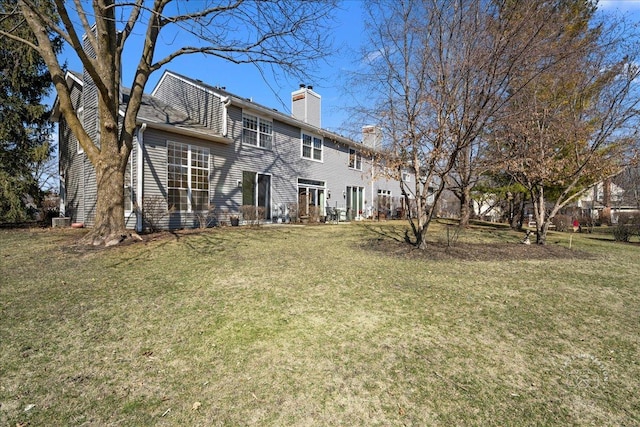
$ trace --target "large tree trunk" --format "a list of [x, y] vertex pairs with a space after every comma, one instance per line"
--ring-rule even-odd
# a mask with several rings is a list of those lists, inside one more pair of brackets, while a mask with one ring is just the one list
[[540, 245], [545, 245], [548, 231], [550, 218], [546, 218], [546, 208], [545, 204], [544, 191], [542, 187], [532, 190], [532, 199], [536, 221], [536, 243]]
[[413, 216], [409, 197], [404, 193], [405, 200], [407, 205], [407, 217], [411, 228], [411, 232], [413, 235], [413, 240], [409, 235], [409, 230], [405, 234], [405, 241], [414, 245], [420, 249], [426, 249], [427, 245], [427, 230], [430, 222], [428, 213], [426, 210], [426, 205], [421, 198], [416, 201], [416, 213], [415, 217]]
[[510, 227], [515, 230], [522, 230], [525, 217], [525, 197], [523, 193], [516, 193], [513, 198], [510, 202]]
[[550, 222], [549, 221], [545, 221], [541, 226], [539, 226], [537, 231], [536, 238], [536, 243], [540, 245], [546, 245], [547, 238], [547, 234]]
[[407, 217], [411, 230], [412, 238], [409, 234], [409, 229], [405, 233], [405, 241], [416, 246], [420, 249], [427, 249], [427, 232], [431, 217], [431, 212], [427, 204], [428, 194], [428, 185], [423, 185], [419, 183], [417, 177], [414, 176], [415, 184], [412, 192], [415, 196], [415, 217], [412, 207], [411, 199], [406, 186], [407, 184], [401, 180], [400, 183], [401, 191], [407, 207]]
[[466, 186], [461, 189], [460, 194], [460, 221], [459, 223], [460, 227], [468, 227], [471, 216], [471, 190], [470, 186]]
[[471, 163], [472, 151], [470, 145], [465, 145], [460, 151], [456, 164], [459, 183], [459, 189], [455, 192], [460, 202], [460, 214], [459, 227], [468, 227], [471, 214], [471, 190], [472, 172]]
[[429, 216], [426, 210], [426, 206], [423, 206], [422, 211], [418, 213], [419, 217], [418, 222], [418, 233], [416, 233], [417, 242], [417, 247], [422, 250], [427, 249], [427, 232], [430, 221], [429, 220]]
[[97, 183], [97, 198], [94, 227], [85, 239], [89, 243], [96, 245], [103, 243], [107, 245], [113, 242], [117, 243], [126, 236], [124, 216], [123, 190], [124, 182], [124, 173], [119, 166], [120, 159], [107, 156], [101, 156], [99, 163], [95, 166], [95, 170]]
[[97, 196], [94, 225], [87, 235], [82, 240], [85, 244], [111, 246], [122, 242], [128, 238], [139, 240], [139, 236], [134, 232], [126, 229], [124, 213], [124, 178], [129, 154], [128, 150], [119, 150], [117, 127], [105, 120], [105, 126], [102, 126], [101, 141], [101, 151], [93, 165], [95, 170], [97, 187]]

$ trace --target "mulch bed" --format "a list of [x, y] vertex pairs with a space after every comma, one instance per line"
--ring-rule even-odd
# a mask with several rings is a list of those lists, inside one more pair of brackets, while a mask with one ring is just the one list
[[562, 246], [549, 242], [545, 245], [513, 243], [480, 243], [476, 244], [459, 242], [449, 245], [439, 242], [431, 242], [426, 250], [421, 250], [409, 244], [388, 238], [376, 238], [366, 243], [363, 247], [373, 251], [380, 252], [407, 259], [420, 259], [437, 261], [450, 260], [477, 261], [495, 261], [565, 259], [571, 260], [582, 259], [592, 259], [593, 255], [588, 253]]

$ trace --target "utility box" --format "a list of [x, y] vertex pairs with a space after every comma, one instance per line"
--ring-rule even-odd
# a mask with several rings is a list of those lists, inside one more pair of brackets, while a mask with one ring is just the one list
[[53, 228], [57, 228], [70, 227], [71, 225], [71, 218], [67, 217], [54, 217], [56, 218], [52, 218], [52, 226]]

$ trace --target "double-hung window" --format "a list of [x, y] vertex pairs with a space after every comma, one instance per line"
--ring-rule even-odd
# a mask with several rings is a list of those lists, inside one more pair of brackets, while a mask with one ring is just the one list
[[167, 151], [168, 205], [178, 211], [188, 212], [193, 211], [202, 211], [208, 209], [209, 187], [209, 152], [207, 148], [173, 142], [167, 142]]
[[305, 158], [320, 161], [322, 161], [322, 156], [323, 146], [322, 139], [316, 136], [309, 135], [302, 133], [302, 157]]
[[124, 180], [124, 208], [125, 212], [131, 212], [133, 207], [132, 204], [133, 194], [132, 189], [133, 185], [132, 176], [132, 165], [133, 157], [134, 156], [130, 155], [125, 171]]
[[209, 193], [209, 150], [205, 148], [199, 147], [191, 146], [190, 188], [191, 211], [203, 211], [208, 209]]
[[[78, 107], [76, 112], [78, 119], [82, 125], [83, 127], [84, 125], [84, 108], [85, 107], [82, 106]], [[80, 154], [84, 153], [84, 149], [82, 147], [79, 142], [79, 140], [77, 140], [77, 153]]]
[[248, 114], [243, 114], [243, 143], [256, 146], [267, 149], [272, 149], [273, 133], [273, 124], [272, 122], [259, 117]]
[[349, 149], [349, 168], [360, 170], [362, 170], [362, 157], [360, 153], [356, 150], [354, 149]]

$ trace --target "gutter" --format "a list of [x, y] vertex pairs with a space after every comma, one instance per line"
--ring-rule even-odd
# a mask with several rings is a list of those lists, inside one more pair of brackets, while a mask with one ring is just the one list
[[338, 143], [360, 150], [365, 149], [364, 145], [343, 136], [321, 128], [319, 128], [279, 112], [241, 98], [231, 97], [229, 102], [241, 107], [255, 111], [271, 117], [275, 120], [282, 122], [313, 133], [322, 137], [331, 139]]
[[192, 129], [169, 124], [159, 123], [155, 123], [151, 121], [147, 121], [143, 118], [139, 117], [139, 121], [150, 128], [192, 137], [223, 144], [234, 144], [233, 140], [224, 136], [217, 135]]
[[143, 228], [143, 218], [142, 214], [143, 202], [143, 163], [144, 141], [144, 133], [147, 127], [147, 123], [142, 123], [137, 132], [137, 143], [136, 147], [137, 151], [136, 163], [136, 171], [137, 175], [136, 186], [136, 203], [138, 208], [136, 210], [136, 232], [142, 232]]

